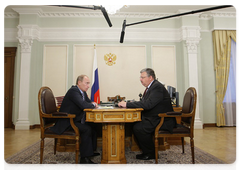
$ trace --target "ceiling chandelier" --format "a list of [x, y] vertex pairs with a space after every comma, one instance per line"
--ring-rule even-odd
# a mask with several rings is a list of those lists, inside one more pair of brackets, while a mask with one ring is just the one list
[[94, 5], [99, 6], [101, 5], [107, 10], [108, 14], [114, 14], [124, 6], [126, 7], [124, 8], [128, 8], [130, 5], [130, 3], [135, 4], [137, 3], [137, 0], [86, 0], [86, 4], [89, 5]]

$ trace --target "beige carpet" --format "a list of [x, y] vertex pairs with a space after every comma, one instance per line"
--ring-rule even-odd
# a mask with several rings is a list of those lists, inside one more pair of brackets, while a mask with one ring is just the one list
[[[182, 149], [180, 145], [172, 145], [170, 149], [165, 151], [159, 151], [159, 155], [158, 164], [191, 164], [191, 153], [189, 144], [185, 144], [185, 152], [186, 153], [182, 154]], [[44, 151], [43, 164], [75, 164], [75, 152], [57, 152], [56, 156], [53, 153], [53, 139], [45, 139], [45, 146]], [[39, 164], [40, 160], [40, 141], [26, 148], [12, 156], [6, 159], [6, 162], [10, 164]], [[195, 147], [195, 164], [224, 164], [224, 162], [217, 158]], [[128, 165], [129, 164], [155, 164], [155, 160], [150, 160], [144, 161], [135, 159], [137, 154], [142, 152], [134, 152], [127, 148], [125, 152]], [[96, 163], [101, 163], [101, 156], [91, 158]], [[101, 147], [97, 151], [101, 153]]]

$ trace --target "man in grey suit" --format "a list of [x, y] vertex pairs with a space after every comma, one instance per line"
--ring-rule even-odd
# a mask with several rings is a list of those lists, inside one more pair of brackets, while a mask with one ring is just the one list
[[[97, 103], [91, 101], [88, 97], [86, 93], [90, 86], [90, 82], [89, 78], [85, 75], [79, 75], [76, 81], [76, 85], [71, 87], [65, 95], [61, 105], [60, 112], [65, 112], [70, 114], [74, 114], [77, 116], [74, 118], [74, 122], [77, 127], [78, 127], [80, 134], [81, 138], [80, 147], [80, 152], [81, 156], [80, 163], [92, 164], [93, 163], [90, 159], [89, 157], [94, 156], [101, 155], [98, 153], [93, 153], [96, 148], [96, 133], [93, 127], [95, 125], [91, 125], [91, 123], [85, 122], [85, 113], [83, 110], [87, 108], [94, 108], [98, 107]], [[58, 134], [62, 134], [65, 131], [71, 128], [70, 122], [69, 119], [58, 119], [54, 127], [51, 128], [52, 131]]]
[[[155, 159], [155, 151], [154, 147], [153, 136], [152, 136], [154, 132], [156, 127], [160, 121], [161, 118], [157, 116], [160, 113], [164, 113], [168, 112], [173, 111], [169, 94], [165, 87], [156, 79], [154, 71], [150, 68], [147, 68], [140, 71], [140, 80], [143, 86], [147, 87], [146, 88], [141, 101], [129, 102], [125, 102], [123, 101], [118, 104], [119, 107], [134, 108], [143, 108], [144, 110], [142, 113], [142, 122], [136, 122], [133, 127], [133, 132], [138, 142], [139, 146], [142, 150], [142, 154], [136, 155], [136, 158], [143, 160]], [[166, 130], [171, 132], [176, 125], [176, 118], [166, 118], [161, 129], [162, 130]]]

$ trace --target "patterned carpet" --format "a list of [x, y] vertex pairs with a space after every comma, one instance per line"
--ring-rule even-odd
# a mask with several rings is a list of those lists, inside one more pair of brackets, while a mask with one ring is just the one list
[[[158, 164], [191, 164], [191, 153], [189, 144], [185, 144], [185, 152], [186, 153], [182, 154], [182, 149], [180, 145], [172, 145], [171, 148], [165, 151], [159, 151], [159, 155]], [[45, 139], [45, 144], [44, 153], [43, 164], [75, 164], [75, 152], [57, 152], [56, 156], [53, 153], [53, 139]], [[40, 160], [40, 141], [26, 148], [12, 156], [6, 159], [6, 162], [10, 164], [39, 164]], [[224, 162], [217, 158], [195, 147], [195, 164], [224, 164]], [[127, 164], [155, 164], [155, 160], [148, 160], [144, 161], [135, 159], [136, 158], [136, 154], [140, 154], [142, 152], [133, 152], [127, 147], [125, 153], [126, 154]], [[96, 163], [101, 163], [101, 156], [96, 156], [91, 159]], [[98, 148], [97, 152], [101, 153], [101, 148]]]

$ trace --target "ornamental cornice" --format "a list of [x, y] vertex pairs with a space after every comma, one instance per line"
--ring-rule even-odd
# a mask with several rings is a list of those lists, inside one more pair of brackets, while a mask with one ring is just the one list
[[199, 19], [206, 20], [208, 20], [215, 17], [232, 18], [235, 18], [236, 17], [236, 13], [234, 12], [220, 12], [222, 13], [218, 12], [214, 12], [216, 13], [203, 13], [199, 15]]
[[19, 14], [17, 13], [9, 12], [5, 12], [4, 14], [4, 18], [19, 18]]
[[38, 14], [36, 15], [40, 16], [44, 13], [41, 8], [12, 8], [13, 10], [19, 14]]
[[[13, 8], [13, 10], [17, 13], [9, 12], [4, 13], [4, 17], [7, 18], [18, 18], [20, 13], [21, 14], [35, 14], [39, 16], [40, 17], [66, 17], [102, 17], [102, 13], [100, 11], [88, 12], [45, 12], [40, 8]], [[152, 19], [177, 14], [175, 13], [155, 13], [137, 12], [117, 12], [117, 13], [113, 15], [109, 15], [110, 18], [147, 18]], [[210, 19], [213, 17], [236, 17], [236, 12], [207, 12], [205, 13], [195, 14], [199, 16], [199, 19]]]
[[[40, 17], [102, 17], [102, 13], [100, 12], [63, 12], [44, 12], [45, 13], [41, 13], [41, 15], [38, 16]], [[172, 15], [173, 14], [156, 13], [143, 13], [123, 12], [119, 12], [113, 15], [109, 14], [109, 17], [112, 18], [126, 18], [124, 17], [131, 18], [158, 18], [170, 15]]]

